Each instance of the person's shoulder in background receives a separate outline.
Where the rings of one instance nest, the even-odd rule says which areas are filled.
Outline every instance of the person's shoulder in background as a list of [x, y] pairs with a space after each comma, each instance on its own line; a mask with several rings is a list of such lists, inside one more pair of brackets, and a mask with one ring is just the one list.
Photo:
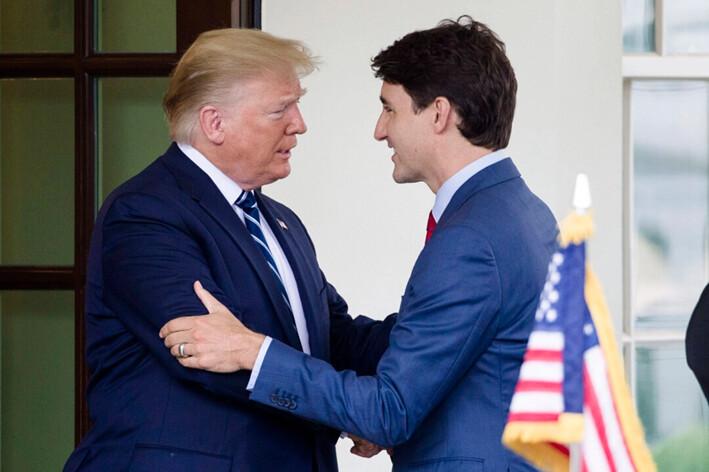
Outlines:
[[687, 362], [697, 378], [708, 401], [709, 401], [709, 285], [707, 285], [703, 291], [695, 308], [691, 316], [687, 329], [685, 342]]

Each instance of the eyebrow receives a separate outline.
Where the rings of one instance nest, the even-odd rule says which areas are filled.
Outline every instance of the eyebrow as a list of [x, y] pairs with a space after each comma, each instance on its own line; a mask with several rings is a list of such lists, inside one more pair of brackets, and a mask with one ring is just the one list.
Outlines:
[[389, 102], [382, 96], [379, 96], [380, 100], [383, 105], [389, 106]]
[[292, 103], [297, 101], [304, 96], [307, 92], [307, 88], [301, 88], [299, 94], [290, 96], [282, 102], [286, 103], [284, 104]]
[[291, 95], [285, 96], [278, 102], [278, 106], [283, 107], [287, 106], [298, 101], [301, 98], [307, 93], [307, 89], [303, 88], [301, 88], [300, 93]]

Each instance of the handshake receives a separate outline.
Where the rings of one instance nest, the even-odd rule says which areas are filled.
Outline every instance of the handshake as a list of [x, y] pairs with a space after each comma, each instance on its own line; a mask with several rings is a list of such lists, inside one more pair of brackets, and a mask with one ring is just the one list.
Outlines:
[[[348, 433], [348, 437], [353, 441], [353, 445], [350, 451], [351, 453], [364, 458], [370, 458], [376, 455], [384, 449], [381, 447], [371, 442]], [[387, 448], [387, 453], [391, 456], [393, 452], [391, 448]]]

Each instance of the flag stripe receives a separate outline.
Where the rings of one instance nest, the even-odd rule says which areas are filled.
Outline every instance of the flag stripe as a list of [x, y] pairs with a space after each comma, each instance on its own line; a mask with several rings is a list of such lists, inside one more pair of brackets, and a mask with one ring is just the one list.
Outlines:
[[508, 417], [508, 422], [552, 422], [557, 420], [560, 414], [550, 413], [528, 413], [530, 412], [515, 413], [511, 412]]
[[584, 366], [584, 376], [585, 388], [584, 388], [586, 412], [590, 413], [586, 417], [592, 421], [587, 421], [593, 428], [594, 435], [593, 440], [597, 441], [597, 445], [600, 449], [599, 453], [601, 453], [605, 456], [608, 469], [613, 472], [616, 472], [616, 469], [612, 453], [611, 453], [608, 440], [606, 433], [606, 426], [599, 401], [590, 376], [588, 364]]
[[621, 428], [609, 382], [603, 354], [599, 345], [586, 351], [585, 358], [590, 382], [597, 398], [598, 409], [596, 416], [604, 419], [604, 430], [612, 456], [612, 460], [617, 470], [624, 471], [636, 470], [628, 450], [626, 439]]
[[531, 391], [546, 392], [553, 392], [561, 394], [563, 384], [560, 382], [550, 382], [530, 380], [520, 380], [516, 387], [515, 392], [527, 392]]
[[528, 349], [524, 357], [524, 361], [537, 361], [558, 362], [562, 362], [562, 352], [557, 350], [532, 349]]
[[562, 412], [564, 407], [563, 396], [558, 393], [536, 392], [517, 392], [513, 397], [510, 407], [510, 412], [550, 413], [558, 413]]
[[541, 331], [537, 330], [532, 332], [529, 338], [528, 344], [528, 348], [535, 349], [544, 349], [563, 350], [564, 344], [564, 336], [562, 332], [554, 331]]
[[523, 362], [520, 372], [520, 380], [530, 380], [552, 382], [563, 382], [563, 365], [560, 363], [533, 361]]
[[588, 470], [595, 472], [610, 472], [611, 470], [607, 457], [600, 442], [598, 431], [596, 428], [596, 423], [593, 421], [585, 421], [583, 447], [583, 459], [586, 463]]

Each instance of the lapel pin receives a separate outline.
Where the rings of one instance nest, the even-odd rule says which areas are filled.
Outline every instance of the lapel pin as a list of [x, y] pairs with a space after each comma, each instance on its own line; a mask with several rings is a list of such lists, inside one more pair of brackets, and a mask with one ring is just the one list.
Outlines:
[[281, 219], [276, 219], [276, 220], [282, 229], [287, 230], [288, 230], [288, 228], [284, 221], [280, 220]]

